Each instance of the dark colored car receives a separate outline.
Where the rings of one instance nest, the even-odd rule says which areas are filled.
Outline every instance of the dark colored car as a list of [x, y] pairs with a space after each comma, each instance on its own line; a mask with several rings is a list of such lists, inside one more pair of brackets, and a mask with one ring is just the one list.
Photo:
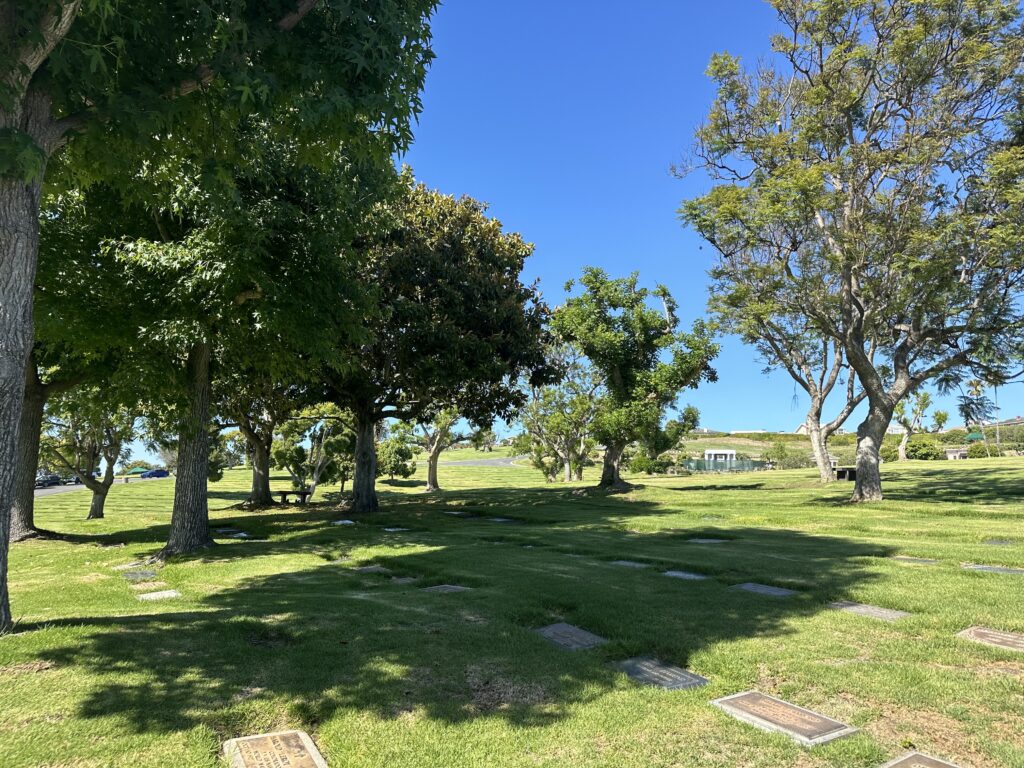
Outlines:
[[170, 473], [165, 469], [152, 469], [140, 474], [140, 477], [148, 479], [155, 478], [163, 478], [168, 477]]
[[51, 472], [44, 472], [46, 471], [37, 473], [35, 483], [35, 488], [44, 488], [61, 484], [61, 477]]

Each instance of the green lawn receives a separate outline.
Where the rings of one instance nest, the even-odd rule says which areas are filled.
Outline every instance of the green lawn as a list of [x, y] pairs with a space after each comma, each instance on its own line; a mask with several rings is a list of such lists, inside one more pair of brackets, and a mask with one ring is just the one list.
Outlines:
[[[869, 507], [845, 505], [849, 484], [821, 488], [810, 471], [652, 479], [633, 494], [607, 497], [578, 493], [523, 467], [441, 467], [445, 495], [425, 497], [419, 479], [386, 486], [380, 514], [347, 527], [327, 524], [343, 514], [327, 504], [254, 514], [227, 508], [245, 496], [247, 473], [234, 470], [210, 489], [214, 524], [236, 526], [268, 542], [234, 541], [160, 568], [158, 579], [182, 597], [146, 604], [114, 567], [156, 552], [166, 534], [173, 480], [114, 486], [105, 521], [84, 521], [89, 495], [81, 491], [39, 500], [39, 522], [69, 539], [16, 544], [12, 554], [12, 592], [21, 632], [0, 639], [0, 762], [1, 766], [217, 766], [219, 744], [235, 736], [291, 727], [310, 731], [331, 765], [347, 768], [481, 766], [799, 766], [874, 767], [914, 747], [972, 768], [1024, 765], [1024, 655], [982, 647], [954, 636], [972, 624], [1024, 633], [1024, 576], [966, 571], [961, 561], [1024, 567], [1024, 463], [1018, 459], [886, 466], [887, 502]], [[754, 687], [860, 727], [857, 735], [809, 750], [731, 719], [708, 702]], [[705, 688], [676, 692], [638, 686], [609, 666], [614, 661], [649, 653], [710, 678]], [[531, 630], [562, 619], [610, 639], [602, 648], [579, 652], [562, 651]], [[827, 608], [837, 598], [910, 611], [913, 617], [888, 623]], [[728, 589], [739, 582], [760, 582], [799, 590], [796, 597], [775, 599]], [[419, 582], [398, 585], [388, 575], [355, 573], [354, 567], [376, 563]], [[660, 575], [668, 567], [707, 573], [707, 581], [681, 581]], [[443, 582], [473, 587], [460, 594], [428, 594], [418, 589]], [[938, 559], [936, 566], [912, 566], [889, 559], [898, 554]], [[613, 565], [616, 558], [651, 563], [644, 571]], [[729, 539], [718, 546], [688, 543], [694, 535]], [[408, 526], [410, 532], [386, 533], [384, 526]], [[514, 523], [491, 522], [488, 515], [511, 517]], [[460, 519], [445, 509], [480, 515]]]

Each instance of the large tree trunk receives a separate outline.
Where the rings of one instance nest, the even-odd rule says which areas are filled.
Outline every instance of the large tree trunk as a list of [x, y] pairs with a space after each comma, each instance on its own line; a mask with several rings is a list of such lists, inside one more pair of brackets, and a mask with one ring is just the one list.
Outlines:
[[105, 502], [107, 497], [108, 487], [101, 486], [93, 491], [89, 511], [87, 518], [89, 520], [105, 518], [104, 512]]
[[879, 467], [880, 461], [879, 452], [892, 417], [893, 407], [883, 402], [872, 402], [866, 417], [857, 429], [856, 478], [855, 486], [851, 501], [856, 502], [880, 501], [883, 497]]
[[[33, 341], [32, 298], [38, 256], [40, 181], [28, 183], [9, 178], [0, 178], [0, 633], [10, 630], [13, 624], [9, 601], [7, 577], [12, 508], [15, 501], [15, 480], [20, 459], [18, 436], [22, 417], [26, 362]], [[8, 115], [0, 108], [0, 128], [17, 127], [17, 121], [12, 125]]]
[[25, 366], [25, 389], [18, 434], [13, 503], [11, 507], [10, 533], [11, 541], [16, 542], [36, 536], [39, 532], [34, 522], [34, 501], [35, 479], [38, 463], [41, 429], [47, 393], [46, 388], [39, 380], [34, 356], [30, 353]]
[[438, 469], [439, 457], [442, 451], [442, 444], [439, 440], [436, 445], [432, 446], [429, 451], [428, 456], [427, 487], [426, 492], [435, 492], [441, 490], [438, 479]]
[[614, 489], [631, 487], [622, 480], [620, 474], [620, 469], [621, 461], [625, 448], [625, 444], [611, 444], [606, 446], [603, 462], [602, 473], [598, 488], [610, 488]]
[[187, 416], [179, 434], [177, 472], [175, 482], [171, 527], [167, 544], [160, 553], [161, 557], [190, 553], [214, 544], [209, 529], [207, 486], [208, 480], [209, 445], [210, 367], [210, 342], [201, 341], [193, 344], [189, 352], [187, 368], [190, 401]]
[[376, 433], [376, 423], [370, 414], [365, 412], [357, 414], [356, 421], [355, 468], [353, 480], [353, 493], [352, 512], [375, 512], [379, 506], [375, 485], [377, 466], [375, 437]]
[[808, 435], [810, 439], [814, 460], [819, 471], [820, 481], [824, 484], [832, 482], [834, 478], [834, 474], [827, 446], [826, 436], [818, 418], [814, 414], [809, 414], [805, 423], [808, 429]]
[[267, 446], [257, 439], [249, 439], [249, 435], [246, 435], [250, 449], [252, 478], [251, 489], [248, 504], [255, 507], [274, 505], [270, 487], [270, 452]]

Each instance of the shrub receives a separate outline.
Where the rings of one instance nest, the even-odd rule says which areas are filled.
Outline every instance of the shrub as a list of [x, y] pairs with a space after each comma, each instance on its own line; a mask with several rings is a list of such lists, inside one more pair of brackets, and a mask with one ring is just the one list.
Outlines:
[[630, 460], [629, 467], [631, 472], [639, 474], [665, 474], [672, 462], [661, 459], [652, 459], [648, 456], [639, 452]]
[[969, 445], [967, 451], [968, 458], [989, 458], [989, 452], [983, 442], [976, 442]]
[[894, 462], [898, 460], [898, 446], [890, 443], [883, 443], [883, 444], [879, 451], [879, 455], [882, 460], [886, 462]]
[[939, 460], [945, 458], [945, 454], [942, 448], [933, 440], [929, 439], [917, 441], [911, 440], [907, 447], [907, 455], [908, 459], [919, 460]]
[[776, 469], [785, 469], [806, 468], [812, 466], [813, 461], [806, 451], [788, 446], [785, 441], [777, 440], [769, 449], [765, 450], [762, 456], [764, 460], [773, 464]]

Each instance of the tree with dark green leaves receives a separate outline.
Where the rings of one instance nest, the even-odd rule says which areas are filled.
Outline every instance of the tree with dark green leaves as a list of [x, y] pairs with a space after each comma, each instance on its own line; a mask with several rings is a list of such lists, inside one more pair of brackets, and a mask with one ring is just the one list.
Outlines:
[[376, 448], [376, 469], [378, 477], [387, 476], [392, 482], [396, 477], [403, 478], [411, 477], [416, 472], [416, 465], [413, 448], [402, 435], [392, 435], [379, 443]]
[[[173, 165], [179, 183], [153, 216], [160, 224], [161, 238], [124, 240], [111, 243], [123, 272], [122, 285], [133, 306], [147, 309], [136, 321], [141, 329], [136, 356], [149, 372], [148, 381], [165, 422], [177, 435], [178, 456], [171, 530], [162, 557], [211, 546], [206, 485], [210, 427], [217, 401], [216, 382], [229, 387], [234, 377], [248, 373], [278, 381], [312, 374], [328, 360], [342, 364], [335, 354], [349, 338], [360, 338], [364, 304], [349, 276], [353, 268], [351, 253], [345, 249], [368, 198], [387, 187], [394, 174], [369, 168], [360, 178], [346, 156], [339, 154], [328, 170], [302, 165], [296, 147], [277, 142], [261, 123], [240, 132], [236, 140], [248, 146], [247, 164], [212, 179], [186, 159]], [[143, 178], [161, 178], [168, 170], [155, 165]]]
[[708, 70], [719, 91], [706, 122], [697, 133], [696, 162], [717, 182], [711, 192], [684, 205], [685, 217], [719, 252], [724, 268], [759, 274], [770, 305], [779, 294], [793, 299], [782, 307], [785, 317], [802, 316], [815, 336], [835, 342], [866, 393], [867, 411], [858, 429], [855, 503], [882, 499], [879, 451], [897, 403], [931, 379], [944, 387], [972, 372], [997, 381], [1009, 376], [1024, 330], [1021, 290], [1024, 285], [1024, 202], [1019, 193], [1024, 171], [1024, 149], [1011, 142], [1012, 121], [1019, 116], [1019, 88], [1024, 43], [1016, 0], [978, 0], [969, 4], [911, 0], [773, 0], [783, 31], [772, 39], [774, 58], [749, 72], [730, 54], [715, 55]]
[[385, 418], [419, 423], [443, 409], [453, 407], [474, 424], [489, 423], [496, 417], [512, 417], [526, 398], [517, 383], [521, 377], [540, 382], [548, 370], [543, 351], [546, 310], [535, 287], [523, 285], [519, 276], [532, 247], [516, 234], [504, 233], [500, 222], [486, 215], [484, 205], [468, 197], [456, 198], [429, 189], [406, 176], [401, 194], [377, 208], [368, 232], [356, 243], [359, 255], [358, 284], [377, 306], [364, 323], [369, 341], [346, 347], [342, 356], [348, 363], [332, 376], [334, 401], [354, 414], [356, 423], [356, 466], [353, 484], [353, 511], [366, 512], [377, 510], [375, 432]]
[[351, 416], [332, 404], [322, 404], [312, 407], [304, 408], [282, 423], [272, 447], [273, 466], [287, 470], [296, 489], [309, 491], [311, 500], [319, 486], [343, 482], [351, 475], [351, 466], [355, 445], [355, 438]]
[[[345, 0], [191, 0], [167, 4], [123, 0], [0, 0], [0, 276], [0, 438], [0, 632], [11, 626], [6, 585], [8, 530], [17, 436], [25, 378], [25, 361], [32, 343], [32, 289], [37, 263], [40, 201], [48, 169], [62, 152], [69, 183], [90, 184], [102, 179], [127, 191], [135, 189], [135, 171], [162, 156], [189, 154], [205, 162], [210, 172], [245, 161], [233, 142], [221, 143], [243, 119], [270, 114], [279, 136], [301, 147], [304, 162], [324, 163], [333, 158], [341, 141], [353, 155], [386, 157], [409, 142], [411, 120], [419, 108], [418, 94], [430, 59], [428, 22], [435, 0], [370, 0], [355, 6]], [[191, 362], [202, 366], [201, 349]]]
[[[694, 388], [703, 381], [715, 381], [716, 375], [710, 364], [719, 351], [703, 323], [696, 321], [690, 332], [678, 331], [677, 304], [665, 287], [660, 285], [652, 290], [639, 287], [636, 272], [626, 278], [612, 279], [601, 269], [589, 267], [579, 280], [583, 292], [571, 297], [554, 312], [552, 328], [560, 339], [577, 347], [589, 360], [600, 375], [604, 392], [595, 420], [594, 435], [605, 447], [600, 487], [610, 490], [629, 487], [620, 477], [620, 465], [626, 446], [659, 425], [665, 411], [685, 388]], [[565, 288], [570, 293], [576, 285], [571, 281]], [[650, 306], [653, 300], [659, 300], [661, 307]]]

